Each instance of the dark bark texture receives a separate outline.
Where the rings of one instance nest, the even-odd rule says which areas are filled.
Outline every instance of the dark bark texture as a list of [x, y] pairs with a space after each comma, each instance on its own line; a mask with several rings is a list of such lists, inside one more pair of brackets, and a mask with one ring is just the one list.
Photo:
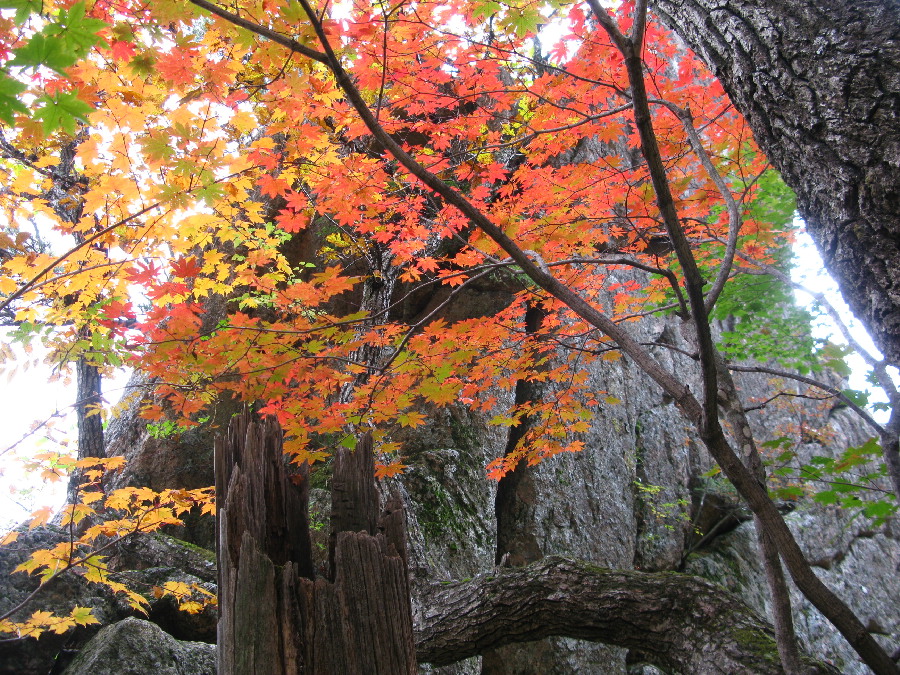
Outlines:
[[[371, 437], [364, 435], [355, 451], [335, 466], [335, 483], [350, 487], [336, 500], [343, 508], [338, 527], [355, 527], [362, 523], [363, 531], [335, 531], [331, 579], [315, 578], [311, 554], [308, 518], [308, 482], [305, 470], [291, 477], [285, 468], [280, 427], [273, 420], [255, 421], [248, 411], [233, 421], [226, 438], [218, 440], [215, 450], [219, 532], [218, 550], [219, 580], [218, 672], [223, 675], [292, 674], [342, 675], [346, 673], [371, 673], [375, 675], [411, 675], [416, 672], [405, 546], [405, 514], [397, 500], [390, 501], [379, 519], [374, 493], [373, 477]], [[355, 510], [359, 519], [347, 515]]]
[[[526, 461], [521, 460], [514, 469], [501, 478], [497, 486], [495, 509], [497, 532], [496, 565], [503, 563], [510, 566], [521, 566], [540, 559], [543, 553], [536, 539], [533, 526], [534, 516], [534, 503], [537, 497], [533, 476]], [[518, 380], [515, 391], [515, 402], [516, 406], [540, 402], [544, 386], [540, 381]], [[535, 423], [527, 414], [510, 429], [506, 444], [505, 455], [511, 454]], [[525, 330], [528, 335], [533, 335], [540, 329], [543, 313], [538, 307], [530, 306], [525, 315]]]
[[77, 391], [78, 399], [75, 406], [77, 419], [78, 437], [78, 458], [105, 457], [103, 419], [100, 410], [103, 403], [101, 387], [102, 380], [98, 367], [90, 363], [83, 355], [76, 361]]
[[[606, 569], [584, 562], [553, 556], [523, 568], [501, 568], [468, 581], [435, 585], [428, 608], [416, 632], [418, 660], [441, 666], [507, 644], [563, 635], [625, 647], [645, 661], [674, 672], [739, 675], [783, 672], [771, 627], [721, 587], [696, 577], [672, 573], [647, 573]], [[806, 659], [804, 665], [813, 673], [835, 673], [834, 668]]]
[[652, 0], [653, 10], [705, 61], [724, 86], [738, 110], [747, 118], [760, 146], [798, 196], [798, 206], [811, 235], [852, 310], [869, 328], [889, 362], [900, 364], [900, 222], [900, 27], [900, 6], [893, 0], [798, 0]]

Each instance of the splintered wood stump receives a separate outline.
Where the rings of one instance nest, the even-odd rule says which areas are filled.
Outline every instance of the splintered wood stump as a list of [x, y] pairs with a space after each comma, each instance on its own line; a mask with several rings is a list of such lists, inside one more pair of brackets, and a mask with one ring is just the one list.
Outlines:
[[353, 453], [343, 449], [335, 459], [331, 559], [331, 579], [315, 578], [312, 561], [308, 517], [307, 466], [290, 476], [283, 459], [281, 429], [274, 420], [258, 420], [248, 411], [234, 419], [225, 437], [218, 439], [215, 450], [218, 534], [217, 549], [219, 576], [218, 673], [224, 675], [291, 674], [344, 675], [350, 673], [397, 675], [416, 673], [405, 542], [405, 515], [400, 498], [392, 498], [379, 518], [371, 437], [364, 434]]

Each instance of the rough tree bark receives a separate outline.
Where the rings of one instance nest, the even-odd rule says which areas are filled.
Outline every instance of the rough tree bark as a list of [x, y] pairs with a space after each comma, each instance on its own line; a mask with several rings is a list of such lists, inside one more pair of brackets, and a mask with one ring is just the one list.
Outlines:
[[[78, 437], [77, 454], [78, 459], [93, 457], [105, 457], [105, 436], [103, 426], [103, 417], [99, 412], [103, 402], [102, 393], [102, 377], [98, 367], [90, 363], [86, 355], [81, 354], [75, 362], [77, 400], [75, 404]], [[67, 503], [72, 504], [77, 502], [79, 489], [83, 480], [82, 470], [75, 470], [70, 474], [67, 490]], [[80, 330], [82, 338], [89, 337], [88, 331]], [[83, 522], [83, 528], [88, 525], [89, 520]]]
[[78, 431], [78, 458], [105, 456], [103, 424], [103, 417], [98, 413], [103, 402], [102, 395], [102, 379], [98, 367], [90, 363], [85, 356], [80, 356], [76, 362], [77, 400], [75, 405]]
[[[396, 675], [416, 673], [405, 543], [405, 519], [402, 507], [394, 500], [378, 519], [378, 502], [367, 498], [369, 489], [348, 489], [341, 494], [342, 512], [362, 514], [363, 531], [336, 531], [331, 579], [315, 578], [310, 547], [306, 470], [290, 477], [285, 468], [280, 427], [272, 420], [258, 422], [247, 412], [234, 420], [226, 438], [218, 440], [215, 452], [219, 531], [218, 551], [219, 581], [218, 673], [231, 675], [314, 673], [324, 675], [367, 672], [376, 675]], [[336, 467], [335, 483], [353, 487], [373, 482], [371, 437], [364, 435], [349, 460]], [[337, 518], [335, 526], [357, 527], [358, 520]]]
[[[583, 561], [551, 556], [527, 567], [498, 569], [467, 581], [436, 585], [416, 634], [418, 659], [441, 666], [510, 643], [532, 641], [556, 635], [597, 641], [628, 648], [650, 663], [675, 672], [716, 674], [783, 673], [771, 628], [741, 602], [716, 585], [696, 577], [672, 573], [650, 573], [604, 569]], [[814, 673], [836, 673], [832, 667], [805, 658], [803, 665]]]
[[752, 128], [757, 142], [798, 196], [798, 206], [811, 235], [852, 310], [868, 325], [878, 346], [892, 364], [900, 363], [900, 167], [900, 6], [892, 0], [652, 0], [652, 8], [710, 67]]

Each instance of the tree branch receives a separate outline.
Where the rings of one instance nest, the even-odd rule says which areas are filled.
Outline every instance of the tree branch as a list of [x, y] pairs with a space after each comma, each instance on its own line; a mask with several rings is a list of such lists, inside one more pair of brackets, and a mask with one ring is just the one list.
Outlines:
[[706, 297], [705, 304], [707, 313], [711, 312], [730, 275], [737, 247], [737, 240], [742, 222], [741, 214], [734, 197], [703, 146], [701, 139], [693, 123], [693, 118], [689, 110], [682, 109], [667, 101], [661, 100], [653, 100], [653, 102], [664, 106], [679, 118], [685, 130], [693, 150], [725, 202], [729, 219], [729, 232], [724, 255], [716, 278]]
[[237, 26], [244, 28], [249, 31], [287, 48], [292, 52], [298, 53], [325, 65], [330, 65], [327, 56], [300, 43], [293, 39], [252, 22], [222, 8], [206, 0], [188, 0], [193, 4], [214, 14]]
[[767, 374], [792, 380], [815, 387], [830, 394], [849, 407], [879, 435], [884, 432], [883, 427], [865, 410], [856, 404], [838, 389], [818, 380], [788, 371], [764, 366], [745, 366], [729, 363], [727, 367], [731, 371]]
[[103, 236], [160, 206], [158, 202], [146, 207], [137, 212], [98, 231], [85, 238], [60, 256], [55, 259], [27, 282], [0, 303], [0, 311], [5, 310], [13, 302], [37, 284], [43, 276], [53, 271], [55, 267], [79, 250], [92, 243]]

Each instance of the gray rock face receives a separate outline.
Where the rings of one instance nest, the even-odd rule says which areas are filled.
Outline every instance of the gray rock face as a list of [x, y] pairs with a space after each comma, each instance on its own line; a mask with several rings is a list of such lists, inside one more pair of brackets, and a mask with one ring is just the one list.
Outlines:
[[[695, 444], [681, 414], [633, 364], [622, 358], [617, 362], [598, 361], [589, 368], [590, 389], [620, 403], [607, 403], [597, 410], [589, 430], [580, 437], [586, 443], [584, 452], [560, 454], [533, 467], [527, 487], [519, 487], [514, 527], [520, 532], [515, 539], [538, 556], [556, 554], [589, 560], [601, 566], [619, 568], [674, 569], [680, 562], [689, 528], [690, 485], [711, 463]], [[483, 466], [505, 452], [506, 431], [487, 424], [488, 418], [473, 415], [461, 407], [436, 411], [408, 444], [408, 470], [400, 480], [408, 494], [416, 576], [423, 579], [464, 578], [494, 564], [497, 537], [493, 498], [494, 485], [485, 478]], [[530, 673], [625, 673], [627, 653], [622, 649], [565, 639], [551, 639], [538, 643], [508, 646], [484, 657], [490, 672], [523, 675]], [[473, 663], [463, 670], [461, 664], [434, 673], [480, 673], [479, 664]], [[667, 327], [663, 321], [647, 324], [645, 339], [651, 340]], [[441, 513], [440, 527], [429, 527], [434, 511]], [[512, 394], [507, 392], [498, 405], [508, 405]]]
[[[242, 405], [238, 403], [224, 400], [216, 406], [214, 414], [204, 423], [184, 431], [154, 435], [146, 421], [137, 416], [141, 406], [151, 401], [155, 383], [143, 374], [135, 373], [129, 381], [123, 400], [128, 403], [122, 413], [111, 421], [106, 432], [106, 451], [108, 456], [123, 456], [127, 460], [126, 469], [111, 475], [107, 487], [113, 489], [129, 486], [146, 487], [157, 490], [175, 487], [189, 489], [208, 487], [214, 483], [212, 451], [215, 434]], [[206, 548], [215, 548], [215, 526], [213, 517], [187, 513], [180, 527], [167, 529], [168, 533]]]
[[[752, 522], [724, 535], [749, 517], [726, 482], [704, 476], [714, 465], [675, 406], [627, 359], [589, 365], [590, 387], [620, 401], [597, 409], [581, 453], [558, 455], [533, 468], [529, 489], [522, 493], [516, 526], [541, 555], [559, 554], [589, 560], [604, 566], [658, 571], [683, 569], [690, 553], [689, 571], [721, 583], [767, 615], [769, 607]], [[503, 452], [504, 438], [484, 420], [461, 409], [439, 410], [414, 437], [408, 457], [410, 468], [399, 482], [407, 491], [416, 574], [421, 578], [463, 578], [490, 564], [496, 537], [490, 487], [479, 468]], [[852, 605], [891, 650], [900, 644], [897, 573], [900, 544], [891, 527], [873, 531], [860, 519], [807, 504], [790, 516], [791, 526], [811, 560], [821, 567], [823, 579]], [[869, 432], [845, 410], [821, 410], [814, 403], [791, 400], [749, 413], [758, 442], [787, 435], [797, 440], [801, 460], [863, 443]], [[517, 674], [536, 673], [618, 675], [643, 666], [628, 663], [627, 651], [571, 640], [554, 639], [539, 643], [510, 646], [484, 657], [491, 673]], [[866, 671], [831, 626], [795, 592], [795, 620], [804, 648], [850, 673]], [[749, 374], [736, 377], [743, 401], [763, 401], [772, 390], [769, 376]], [[660, 346], [657, 356], [697, 391], [695, 362]], [[646, 322], [641, 339], [649, 342], [659, 337], [679, 345], [676, 321]], [[446, 669], [425, 669], [421, 672], [480, 673], [480, 664], [469, 662]], [[439, 505], [438, 527], [429, 526]], [[428, 602], [427, 596], [414, 599], [414, 604]]]
[[[900, 542], [897, 537], [896, 525], [875, 531], [849, 514], [835, 509], [804, 507], [787, 516], [787, 521], [820, 578], [844, 600], [889, 652], [897, 648], [900, 631], [900, 584], [897, 580], [900, 573]], [[714, 542], [709, 549], [692, 556], [685, 567], [688, 573], [704, 576], [725, 586], [740, 596], [752, 607], [764, 615], [770, 615], [770, 602], [766, 592], [765, 577], [756, 555], [756, 536], [751, 524], [745, 524]], [[791, 596], [798, 635], [804, 648], [848, 675], [863, 675], [870, 671], [858, 661], [853, 651], [814, 607], [792, 586]]]
[[88, 643], [65, 671], [65, 675], [216, 675], [215, 646], [201, 642], [185, 642], [177, 640], [160, 629], [156, 624], [134, 618], [129, 618], [105, 627]]

